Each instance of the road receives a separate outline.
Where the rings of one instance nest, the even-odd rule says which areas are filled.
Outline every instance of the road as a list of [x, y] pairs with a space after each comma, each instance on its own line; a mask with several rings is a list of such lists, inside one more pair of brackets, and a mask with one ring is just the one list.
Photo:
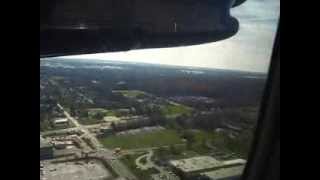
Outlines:
[[112, 151], [103, 147], [103, 146], [93, 134], [89, 131], [87, 127], [82, 125], [74, 118], [58, 103], [57, 105], [59, 108], [68, 119], [80, 130], [85, 134], [81, 135], [89, 138], [93, 145], [97, 151], [96, 151], [95, 155], [100, 157], [106, 160], [110, 165], [115, 172], [122, 177], [124, 177], [130, 180], [137, 180], [137, 179], [134, 174], [132, 174], [130, 170], [119, 160], [114, 156]]
[[[139, 157], [135, 160], [135, 163], [137, 166], [138, 167], [142, 170], [146, 170], [153, 167], [154, 165], [151, 160], [151, 158], [153, 155], [153, 151], [151, 150], [149, 151], [148, 152], [148, 153], [143, 155]], [[143, 164], [141, 161], [141, 159], [144, 159], [142, 158], [146, 158], [146, 162]]]
[[[152, 161], [152, 159], [151, 159], [154, 153], [153, 150], [149, 150], [148, 153], [143, 155], [139, 157], [135, 160], [136, 166], [142, 170], [146, 170], [150, 168], [154, 168], [158, 170], [160, 175], [161, 176], [164, 178], [159, 178], [157, 179], [175, 180], [179, 180], [180, 178], [175, 175], [172, 173], [171, 173], [164, 168], [160, 166], [159, 166]], [[141, 163], [141, 159], [143, 158], [146, 158], [146, 163], [144, 164]]]
[[56, 105], [58, 106], [60, 110], [62, 110], [64, 115], [78, 128], [83, 132], [85, 133], [82, 135], [88, 137], [97, 150], [103, 148], [103, 146], [101, 144], [94, 135], [92, 135], [86, 127], [82, 125], [75, 119], [66, 111], [65, 112], [64, 108], [59, 104]]

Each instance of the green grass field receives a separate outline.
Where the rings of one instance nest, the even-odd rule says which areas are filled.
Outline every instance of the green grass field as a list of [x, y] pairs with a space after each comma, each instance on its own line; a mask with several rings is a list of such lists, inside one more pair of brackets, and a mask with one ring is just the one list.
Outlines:
[[194, 141], [192, 144], [191, 148], [188, 148], [187, 145], [183, 145], [175, 146], [175, 151], [172, 150], [172, 148], [163, 148], [155, 150], [155, 159], [180, 159], [193, 157], [201, 155], [206, 155], [210, 153], [211, 151], [206, 145], [206, 141], [211, 141], [213, 137], [214, 139], [214, 134], [212, 133], [200, 130], [191, 130], [192, 133], [194, 137]]
[[113, 92], [118, 92], [120, 93], [124, 96], [130, 98], [135, 98], [140, 95], [145, 95], [145, 92], [137, 90], [118, 90]]
[[189, 158], [201, 155], [193, 151], [187, 150], [185, 145], [181, 145], [177, 146], [177, 145], [175, 146], [176, 152], [174, 152], [172, 151], [172, 147], [166, 148], [162, 148], [154, 150], [154, 156], [151, 158], [155, 161], [161, 160], [159, 161], [168, 160], [175, 160], [180, 159]]
[[108, 110], [105, 115], [106, 116], [119, 116], [119, 113], [115, 112], [117, 111], [112, 110]]
[[148, 133], [142, 133], [134, 135], [133, 135], [111, 136], [99, 139], [100, 141], [105, 147], [110, 148], [115, 148], [120, 147], [124, 149], [132, 149], [139, 148], [156, 147], [183, 143], [178, 133], [174, 130], [162, 130], [160, 131]]
[[144, 157], [140, 159], [140, 163], [142, 164], [146, 164], [147, 162], [147, 157]]
[[203, 155], [209, 153], [211, 150], [207, 147], [206, 142], [209, 141], [209, 142], [215, 139], [216, 138], [214, 134], [206, 131], [201, 130], [197, 130], [193, 132], [195, 138], [195, 142], [192, 145], [192, 150], [198, 153]]
[[121, 113], [117, 112], [117, 110], [107, 109], [97, 108], [93, 108], [91, 109], [87, 109], [88, 113], [88, 118], [93, 119], [95, 119], [98, 113], [99, 114], [102, 116], [117, 116], [117, 117], [121, 116]]
[[191, 115], [192, 109], [192, 108], [182, 105], [176, 104], [170, 104], [168, 105], [162, 106], [160, 109], [161, 114], [165, 115], [163, 116], [171, 117], [175, 117], [183, 114], [186, 115]]
[[252, 131], [245, 133], [245, 132], [239, 135], [235, 139], [231, 139], [228, 135], [219, 133], [203, 131], [202, 130], [198, 130], [193, 132], [195, 139], [194, 143], [192, 145], [191, 150], [199, 154], [205, 155], [213, 151], [205, 144], [208, 143], [212, 145], [218, 149], [226, 154], [231, 154], [231, 153], [235, 154], [238, 158], [246, 158], [250, 148], [250, 141], [251, 143], [252, 139], [250, 136]]
[[97, 124], [105, 122], [102, 120], [91, 118], [80, 118], [79, 121], [80, 124], [85, 125], [90, 125]]

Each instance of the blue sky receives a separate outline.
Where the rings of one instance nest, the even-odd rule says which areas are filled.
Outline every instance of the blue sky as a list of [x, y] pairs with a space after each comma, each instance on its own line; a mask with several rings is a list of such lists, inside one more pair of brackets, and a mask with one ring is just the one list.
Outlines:
[[240, 30], [236, 35], [226, 40], [217, 42], [200, 45], [185, 47], [138, 50], [134, 50], [125, 52], [109, 53], [75, 56], [69, 56], [69, 58], [86, 58], [104, 60], [111, 60], [135, 62], [153, 63], [158, 64], [174, 65], [200, 67], [239, 70], [257, 72], [267, 72], [268, 70], [273, 43], [279, 17], [280, 13], [280, 0], [247, 0], [245, 3], [231, 10], [231, 14], [239, 20], [240, 24]]

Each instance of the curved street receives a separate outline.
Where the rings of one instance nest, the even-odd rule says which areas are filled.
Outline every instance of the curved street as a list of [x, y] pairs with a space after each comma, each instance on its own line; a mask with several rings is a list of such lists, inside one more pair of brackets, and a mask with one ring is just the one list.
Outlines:
[[[151, 160], [152, 155], [153, 157], [153, 150], [149, 150], [148, 153], [143, 155], [139, 157], [135, 160], [136, 166], [142, 170], [146, 170], [150, 168], [154, 167], [154, 163]], [[146, 158], [146, 162], [144, 163], [143, 163], [140, 161], [144, 158]]]

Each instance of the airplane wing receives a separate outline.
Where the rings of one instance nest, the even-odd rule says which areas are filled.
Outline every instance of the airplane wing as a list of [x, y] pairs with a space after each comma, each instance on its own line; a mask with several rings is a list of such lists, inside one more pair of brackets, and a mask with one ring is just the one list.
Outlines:
[[125, 51], [135, 49], [157, 48], [183, 46], [193, 45], [211, 42], [219, 41], [230, 37], [237, 33], [239, 25], [237, 19], [231, 16], [229, 12], [232, 7], [240, 4], [245, 0], [136, 0], [62, 0], [42, 0], [40, 3], [40, 57], [107, 52], [120, 51]]

